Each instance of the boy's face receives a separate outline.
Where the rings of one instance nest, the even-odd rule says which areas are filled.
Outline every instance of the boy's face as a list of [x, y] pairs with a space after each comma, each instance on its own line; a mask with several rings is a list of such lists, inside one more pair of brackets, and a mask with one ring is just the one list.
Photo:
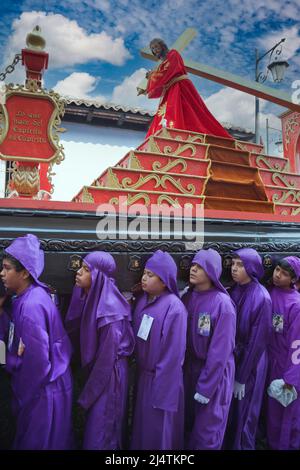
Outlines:
[[83, 262], [81, 268], [77, 271], [75, 281], [76, 286], [77, 286], [83, 289], [88, 290], [90, 289], [92, 283], [92, 279], [90, 271], [88, 266]]
[[197, 286], [206, 286], [206, 284], [209, 288], [211, 285], [211, 281], [206, 272], [199, 264], [195, 263], [193, 263], [190, 269], [190, 278], [189, 280], [192, 285]]
[[24, 268], [22, 271], [16, 271], [15, 267], [9, 259], [4, 258], [2, 264], [2, 269], [0, 274], [4, 285], [7, 290], [16, 293], [22, 291], [28, 282], [29, 274]]
[[160, 295], [165, 289], [166, 287], [165, 285], [159, 277], [151, 271], [145, 268], [142, 278], [141, 282], [143, 291], [149, 294], [149, 295], [156, 296]]
[[291, 285], [291, 283], [296, 279], [293, 279], [290, 273], [286, 270], [277, 265], [274, 270], [273, 273], [273, 284], [277, 287], [279, 287], [285, 289], [289, 289]]
[[234, 258], [232, 259], [231, 270], [231, 274], [234, 281], [239, 284], [242, 285], [249, 283], [251, 280], [246, 271], [242, 260], [239, 258]]

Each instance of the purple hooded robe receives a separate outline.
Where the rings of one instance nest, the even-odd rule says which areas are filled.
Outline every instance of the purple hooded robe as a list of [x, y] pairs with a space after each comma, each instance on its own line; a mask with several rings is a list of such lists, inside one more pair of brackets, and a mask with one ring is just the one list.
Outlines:
[[[288, 384], [294, 386], [298, 394], [298, 398], [285, 408], [279, 402], [268, 396], [267, 401], [267, 433], [268, 443], [271, 448], [277, 450], [300, 450], [300, 295], [294, 288], [284, 289], [274, 286], [270, 288], [270, 293], [273, 305], [273, 325], [269, 349], [269, 366], [267, 386], [275, 379], [282, 379]], [[300, 278], [300, 262], [299, 258], [293, 257], [284, 258], [295, 271], [297, 277]], [[280, 315], [282, 320], [280, 329], [276, 325], [275, 316]]]
[[147, 302], [148, 296], [145, 292], [137, 302], [133, 317], [135, 334], [137, 335], [144, 313], [154, 318], [147, 340], [136, 337], [137, 381], [137, 393], [134, 413], [133, 430], [131, 448], [137, 450], [153, 449], [158, 450], [183, 449], [184, 407], [184, 399], [183, 376], [182, 368], [185, 354], [187, 313], [183, 304], [179, 298], [176, 283], [177, 268], [175, 262], [169, 254], [158, 250], [147, 262], [145, 267], [161, 278], [166, 286], [165, 291], [151, 302]]
[[94, 252], [87, 255], [84, 259], [84, 263], [88, 266], [91, 273], [92, 284], [87, 295], [80, 287], [75, 286], [66, 319], [68, 332], [77, 326], [80, 330], [80, 339], [81, 361], [87, 375], [87, 379], [79, 398], [78, 402], [87, 412], [87, 417], [83, 445], [84, 449], [99, 450], [116, 450], [122, 448], [122, 435], [126, 409], [128, 382], [128, 356], [132, 354], [134, 347], [134, 338], [132, 329], [130, 324], [131, 314], [130, 306], [118, 289], [113, 278], [116, 268], [115, 261], [110, 254], [103, 252]]
[[[33, 235], [29, 234], [16, 240], [4, 251], [17, 259], [31, 275], [33, 279], [32, 284], [19, 295], [13, 298], [10, 320], [14, 325], [14, 334], [8, 345], [6, 369], [11, 373], [11, 381], [13, 393], [13, 406], [17, 421], [14, 448], [39, 450], [68, 449], [72, 447], [71, 417], [72, 399], [72, 379], [69, 365], [72, 351], [69, 339], [64, 329], [60, 315], [50, 296], [48, 288], [42, 283], [38, 279], [44, 267], [44, 253], [40, 248], [40, 241]], [[25, 349], [22, 357], [17, 355], [20, 337], [25, 345]]]
[[[214, 285], [211, 289], [204, 291], [196, 291], [191, 288], [182, 299], [188, 311], [187, 349], [184, 370], [184, 374], [187, 427], [192, 432], [188, 438], [188, 448], [198, 450], [216, 450], [221, 449], [226, 426], [232, 395], [235, 369], [233, 352], [235, 341], [236, 313], [233, 303], [219, 280], [222, 270], [221, 256], [213, 249], [199, 251], [193, 259], [192, 263], [196, 263], [202, 267]], [[206, 405], [198, 403], [193, 397], [196, 392], [211, 400]], [[202, 331], [198, 326], [204, 316], [208, 319], [208, 327]]]
[[229, 293], [237, 306], [237, 323], [236, 346], [234, 351], [236, 368], [235, 380], [241, 384], [245, 384], [245, 396], [241, 401], [233, 397], [228, 424], [228, 428], [226, 432], [226, 447], [237, 450], [254, 450], [256, 433], [264, 391], [267, 369], [267, 350], [271, 329], [271, 315], [272, 311], [271, 300], [268, 292], [259, 282], [264, 273], [262, 262], [260, 256], [253, 248], [243, 248], [234, 252], [242, 261], [248, 276], [252, 279], [249, 283], [242, 285], [236, 284]]

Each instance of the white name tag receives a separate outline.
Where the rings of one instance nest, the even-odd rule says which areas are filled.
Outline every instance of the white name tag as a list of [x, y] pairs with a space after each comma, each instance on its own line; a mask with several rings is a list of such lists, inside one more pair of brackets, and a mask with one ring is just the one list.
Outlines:
[[6, 347], [4, 341], [0, 340], [0, 363], [1, 365], [5, 365], [6, 363]]
[[197, 326], [198, 330], [198, 334], [199, 334], [202, 336], [210, 336], [211, 322], [210, 314], [208, 313], [199, 313], [198, 320], [198, 324]]
[[10, 322], [9, 328], [8, 343], [8, 351], [11, 351], [12, 346], [14, 338], [14, 329], [15, 327], [13, 322]]
[[149, 333], [151, 329], [154, 318], [146, 314], [144, 314], [138, 331], [137, 336], [138, 337], [146, 341], [148, 337]]
[[272, 324], [274, 329], [276, 333], [283, 333], [284, 321], [284, 316], [280, 314], [274, 313], [273, 312], [272, 320]]

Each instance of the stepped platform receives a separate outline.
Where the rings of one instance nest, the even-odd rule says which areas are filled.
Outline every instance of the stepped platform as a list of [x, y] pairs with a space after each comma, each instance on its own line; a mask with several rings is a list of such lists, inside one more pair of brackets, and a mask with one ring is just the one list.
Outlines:
[[163, 128], [154, 135], [149, 137], [134, 150], [129, 151], [114, 167], [108, 168], [88, 186], [83, 187], [73, 199], [74, 202], [118, 205], [120, 211], [135, 204], [153, 205], [173, 207], [192, 207], [194, 217], [198, 205], [202, 205], [203, 209], [296, 216], [300, 213], [300, 176], [289, 172], [288, 161], [284, 158], [266, 155], [262, 145], [175, 129]]

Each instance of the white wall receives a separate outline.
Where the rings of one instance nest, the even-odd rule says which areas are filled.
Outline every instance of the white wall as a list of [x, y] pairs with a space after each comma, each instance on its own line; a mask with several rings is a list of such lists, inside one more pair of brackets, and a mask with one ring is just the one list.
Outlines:
[[82, 186], [91, 184], [107, 167], [115, 165], [129, 150], [137, 147], [145, 139], [145, 132], [127, 130], [120, 128], [108, 128], [86, 124], [82, 124], [63, 122], [62, 125], [68, 131], [60, 135], [60, 139], [65, 151], [65, 160], [59, 165], [54, 165], [53, 170], [56, 174], [52, 179], [55, 187], [52, 200], [69, 201], [78, 193]]

